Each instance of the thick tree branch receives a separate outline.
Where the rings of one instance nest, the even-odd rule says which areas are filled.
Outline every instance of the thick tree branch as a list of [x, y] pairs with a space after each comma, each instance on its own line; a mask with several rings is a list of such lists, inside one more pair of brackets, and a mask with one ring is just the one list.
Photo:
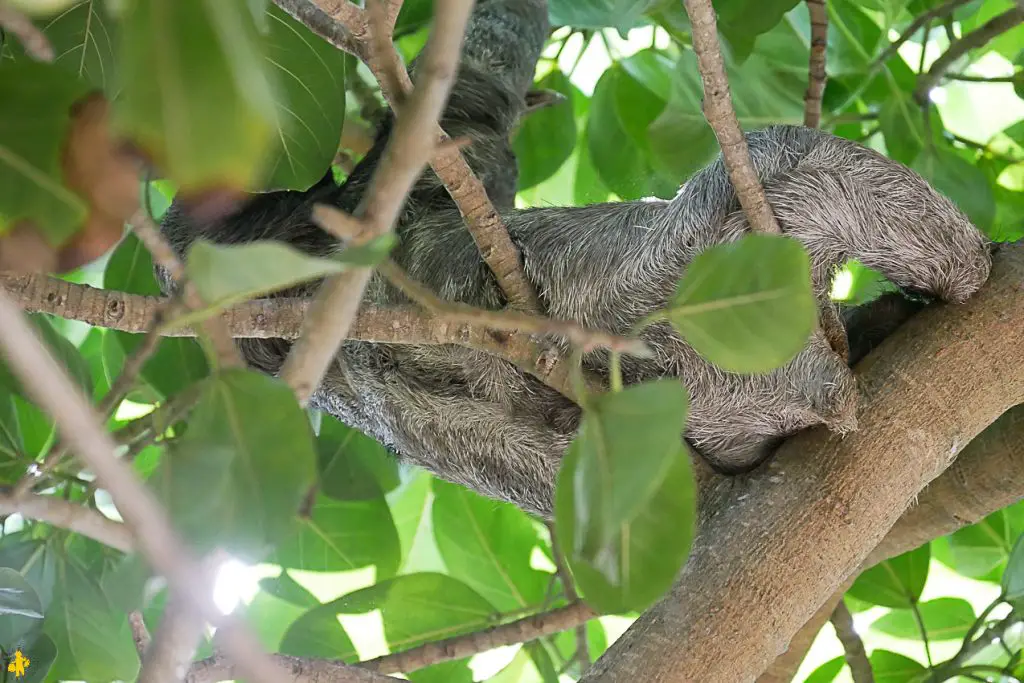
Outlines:
[[822, 113], [822, 101], [827, 81], [826, 61], [828, 30], [828, 14], [825, 0], [807, 0], [811, 26], [808, 87], [805, 96], [805, 104], [804, 125], [813, 128], [819, 127]]
[[0, 516], [18, 514], [28, 519], [44, 522], [80, 534], [128, 554], [134, 550], [135, 544], [130, 529], [124, 524], [111, 519], [94, 510], [62, 499], [58, 497], [28, 494], [19, 498], [5, 493], [0, 493]]
[[951, 44], [947, 49], [931, 66], [927, 74], [920, 76], [915, 91], [915, 98], [921, 103], [928, 102], [930, 92], [940, 81], [953, 64], [971, 50], [982, 47], [994, 38], [1024, 22], [1024, 8], [1016, 6], [993, 18], [980, 27]]
[[705, 116], [719, 143], [730, 179], [752, 229], [759, 232], [782, 234], [753, 165], [747, 144], [732, 104], [727, 77], [718, 39], [715, 11], [710, 0], [683, 0], [691, 23], [693, 47], [697, 57], [704, 93], [703, 107]]
[[275, 4], [294, 18], [305, 25], [313, 32], [335, 47], [351, 54], [359, 56], [362, 43], [365, 39], [367, 30], [365, 17], [360, 9], [348, 0], [322, 0], [318, 3], [307, 0], [274, 0]]
[[851, 578], [793, 638], [787, 651], [774, 662], [765, 675], [758, 679], [758, 683], [788, 683], [795, 674], [817, 633], [827, 620], [832, 609], [857, 574], [875, 564], [913, 549], [936, 538], [949, 534], [964, 526], [979, 522], [985, 517], [1024, 498], [1024, 405], [1018, 405], [1007, 411], [965, 447], [954, 464], [928, 485]]
[[955, 455], [996, 418], [1024, 397], [1024, 246], [1006, 247], [996, 256], [990, 282], [964, 306], [940, 306], [916, 316], [858, 365], [862, 393], [868, 401], [859, 414], [860, 430], [842, 439], [823, 430], [806, 431], [786, 441], [771, 462], [750, 475], [736, 478], [706, 490], [699, 533], [683, 573], [663, 601], [649, 610], [612, 646], [583, 680], [589, 682], [633, 679], [663, 683], [687, 680], [749, 681], [760, 674], [820, 605], [859, 567], [926, 484], [945, 469]]
[[852, 616], [844, 601], [840, 600], [833, 611], [830, 619], [835, 629], [836, 634], [843, 647], [847, 664], [849, 666], [854, 683], [874, 683], [874, 676], [862, 639], [855, 629]]
[[[431, 133], [442, 111], [455, 78], [463, 36], [472, 6], [468, 0], [439, 0], [436, 4], [434, 28], [424, 52], [421, 77], [402, 116], [398, 118], [394, 130], [362, 203], [355, 213], [364, 224], [368, 240], [392, 230], [407, 195], [434, 150], [434, 139]], [[313, 302], [303, 327], [303, 332], [286, 359], [281, 374], [304, 406], [310, 399], [354, 320], [364, 291], [372, 273], [372, 268], [353, 268], [325, 282]]]
[[[288, 671], [288, 675], [280, 680], [290, 683], [394, 683], [401, 680], [356, 666], [352, 666], [340, 661], [304, 658], [278, 654], [272, 656], [276, 665]], [[184, 679], [184, 683], [214, 683], [221, 681], [237, 679], [239, 668], [223, 656], [217, 654], [212, 657], [194, 663]]]

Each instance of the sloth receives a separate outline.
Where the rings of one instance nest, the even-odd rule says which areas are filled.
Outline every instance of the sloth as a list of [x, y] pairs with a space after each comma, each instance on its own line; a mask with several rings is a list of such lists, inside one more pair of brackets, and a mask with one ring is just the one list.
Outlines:
[[[667, 302], [686, 267], [702, 250], [737, 239], [751, 231], [720, 157], [688, 179], [674, 198], [520, 210], [513, 208], [518, 173], [509, 138], [522, 114], [548, 28], [545, 0], [478, 0], [468, 28], [458, 75], [440, 124], [450, 136], [469, 139], [464, 153], [505, 222], [546, 315], [621, 334]], [[578, 426], [581, 410], [562, 395], [509, 363], [484, 352], [453, 345], [386, 344], [346, 340], [310, 403], [378, 440], [403, 461], [422, 466], [438, 476], [545, 517], [552, 515], [554, 484], [561, 459]], [[903, 290], [955, 302], [964, 301], [986, 281], [991, 262], [988, 242], [955, 205], [908, 168], [858, 144], [817, 130], [780, 125], [746, 134], [752, 160], [784, 235], [801, 242], [810, 256], [812, 285], [824, 308], [835, 270], [851, 258], [876, 269]], [[667, 376], [679, 378], [691, 395], [685, 438], [694, 452], [723, 472], [747, 470], [765, 458], [782, 438], [817, 424], [841, 432], [854, 428], [858, 388], [848, 363], [817, 333], [794, 359], [773, 372], [749, 375], [727, 372], [703, 358], [667, 324], [655, 324], [641, 334], [653, 353], [647, 358], [623, 357], [621, 372], [626, 385]], [[224, 244], [276, 239], [313, 255], [331, 254], [342, 246], [313, 223], [310, 209], [319, 202], [354, 212], [388, 142], [394, 119], [388, 113], [380, 123], [373, 148], [339, 187], [330, 172], [310, 190], [255, 193], [228, 216], [204, 223], [190, 216], [181, 202], [175, 202], [162, 221], [162, 231], [182, 256], [197, 237]], [[445, 188], [428, 168], [407, 198], [396, 228], [400, 242], [391, 256], [413, 277], [443, 298], [497, 310], [507, 303]], [[843, 311], [853, 362], [922, 304], [895, 293], [870, 306]], [[238, 340], [248, 364], [264, 373], [277, 374], [290, 347], [285, 340]], [[397, 289], [375, 274], [363, 302], [376, 305], [409, 303]], [[583, 357], [585, 369], [607, 378], [607, 356], [594, 352]], [[317, 284], [280, 293], [313, 295]], [[171, 286], [166, 273], [157, 271], [166, 292]]]

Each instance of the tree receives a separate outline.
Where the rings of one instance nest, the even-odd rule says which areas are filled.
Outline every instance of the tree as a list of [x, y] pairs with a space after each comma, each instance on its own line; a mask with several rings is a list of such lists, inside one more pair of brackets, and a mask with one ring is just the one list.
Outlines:
[[[1024, 251], [1004, 244], [986, 287], [964, 307], [930, 307], [903, 326], [856, 369], [867, 396], [857, 433], [842, 440], [812, 430], [789, 439], [766, 465], [745, 476], [721, 477], [692, 462], [678, 436], [687, 401], [676, 383], [617, 387], [595, 394], [570, 357], [554, 359], [542, 379], [582, 403], [587, 419], [563, 466], [559, 495], [576, 495], [551, 524], [393, 462], [377, 442], [304, 406], [341, 339], [469, 344], [537, 373], [535, 333], [561, 334], [576, 346], [638, 353], [635, 340], [543, 318], [504, 227], [454, 141], [437, 129], [472, 2], [382, 0], [363, 9], [344, 0], [131, 0], [0, 1], [0, 388], [0, 658], [18, 680], [281, 680], [382, 681], [399, 672], [416, 681], [791, 680], [812, 639], [830, 617], [845, 653], [824, 661], [817, 647], [805, 666], [814, 681], [835, 680], [847, 663], [854, 680], [1022, 680], [1020, 631], [1024, 613], [1024, 356]], [[751, 224], [764, 234], [701, 257], [712, 274], [698, 294], [725, 312], [700, 321], [713, 340], [699, 349], [717, 362], [771, 367], [790, 358], [813, 327], [751, 338], [721, 332], [778, 310], [813, 310], [803, 252], [781, 237], [738, 132], [742, 128], [803, 121], [878, 149], [921, 173], [998, 243], [1024, 238], [1024, 128], [1019, 124], [1024, 8], [1007, 0], [831, 0], [632, 2], [550, 0], [551, 33], [516, 141], [521, 204], [578, 204], [670, 194], [721, 148]], [[387, 101], [400, 115], [365, 205], [355, 216], [320, 209], [318, 222], [350, 245], [334, 259], [313, 259], [268, 243], [228, 248], [199, 245], [180, 263], [154, 226], [175, 194], [213, 213], [252, 189], [310, 187], [330, 165], [341, 179], [372, 144], [372, 124]], [[452, 306], [397, 273], [387, 258], [402, 199], [428, 162], [451, 192], [512, 306], [503, 312]], [[242, 369], [232, 336], [298, 339], [279, 380]], [[240, 607], [226, 615], [211, 601], [209, 587], [239, 561], [262, 577]], [[374, 267], [411, 293], [417, 307], [359, 309], [360, 295]], [[839, 276], [835, 297], [864, 303], [893, 287], [877, 274], [853, 262]], [[274, 290], [325, 277], [316, 301], [259, 298]], [[766, 284], [785, 293], [760, 307], [727, 305], [731, 296]], [[597, 458], [635, 468], [637, 484], [602, 481]], [[151, 273], [155, 261], [183, 284], [180, 296], [163, 299]], [[940, 567], [983, 582], [988, 589], [935, 586]], [[423, 49], [424, 76], [413, 87], [403, 65]], [[613, 446], [640, 436], [658, 446], [639, 456]], [[609, 649], [613, 613], [637, 619]], [[695, 322], [682, 305], [672, 318], [684, 335]], [[766, 277], [747, 282], [751, 252]], [[379, 614], [382, 635], [365, 628], [370, 613]], [[486, 676], [476, 665], [488, 660], [502, 669]], [[492, 650], [522, 643], [507, 660]], [[602, 451], [596, 432], [617, 435]], [[863, 641], [853, 624], [871, 619]]]

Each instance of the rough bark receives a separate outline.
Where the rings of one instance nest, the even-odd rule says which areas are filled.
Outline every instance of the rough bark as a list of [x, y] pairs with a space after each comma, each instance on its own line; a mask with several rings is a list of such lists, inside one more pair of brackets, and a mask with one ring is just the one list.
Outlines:
[[996, 257], [991, 280], [976, 297], [963, 306], [939, 306], [914, 318], [857, 366], [865, 403], [858, 432], [843, 438], [815, 429], [788, 440], [769, 464], [755, 472], [706, 491], [699, 534], [682, 575], [662, 602], [647, 611], [602, 657], [583, 681], [750, 681], [760, 674], [809, 618], [866, 559], [924, 486], [942, 472], [963, 447], [999, 416], [1024, 397], [1024, 247], [1007, 247]]

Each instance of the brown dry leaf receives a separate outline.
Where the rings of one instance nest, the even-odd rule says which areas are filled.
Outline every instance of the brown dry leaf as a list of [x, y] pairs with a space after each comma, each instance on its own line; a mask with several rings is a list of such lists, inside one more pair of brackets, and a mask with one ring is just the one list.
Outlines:
[[122, 236], [125, 223], [139, 206], [139, 184], [137, 159], [121, 144], [111, 137], [109, 125], [109, 102], [98, 92], [76, 103], [71, 112], [71, 123], [62, 161], [65, 184], [85, 200], [89, 208], [89, 214], [82, 228], [61, 250], [58, 267], [62, 270], [69, 270], [94, 260], [111, 248]]

